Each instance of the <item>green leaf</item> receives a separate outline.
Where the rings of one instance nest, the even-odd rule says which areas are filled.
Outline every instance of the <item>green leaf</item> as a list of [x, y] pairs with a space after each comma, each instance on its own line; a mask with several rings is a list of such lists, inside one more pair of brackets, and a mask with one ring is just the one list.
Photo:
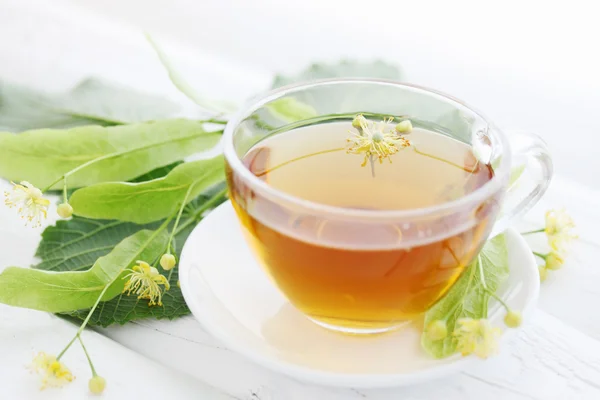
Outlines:
[[176, 167], [164, 177], [145, 182], [137, 183], [118, 182], [110, 183], [102, 183], [82, 188], [74, 192], [69, 201], [73, 208], [75, 214], [83, 217], [99, 219], [113, 219], [138, 223], [142, 224], [165, 218], [178, 210], [189, 189], [188, 199], [193, 199], [205, 189], [224, 180], [224, 161], [222, 155], [214, 158], [185, 163]]
[[467, 269], [455, 284], [442, 299], [435, 304], [425, 315], [424, 329], [433, 321], [442, 320], [446, 322], [449, 334], [445, 339], [434, 341], [430, 339], [426, 332], [422, 334], [421, 343], [426, 352], [436, 358], [445, 358], [455, 353], [457, 343], [452, 334], [455, 328], [456, 321], [461, 318], [471, 318], [476, 319], [487, 318], [489, 294], [485, 292], [481, 277], [481, 271], [488, 289], [495, 293], [501, 283], [507, 279], [509, 274], [508, 261], [508, 255], [504, 235], [498, 235], [486, 243], [478, 257]]
[[400, 80], [402, 77], [402, 73], [399, 67], [387, 63], [380, 60], [372, 62], [362, 62], [356, 61], [344, 60], [340, 62], [331, 64], [319, 63], [312, 64], [312, 65], [295, 76], [277, 75], [272, 84], [272, 88], [275, 88], [291, 84], [296, 83], [319, 79], [348, 77], [367, 78], [375, 78], [395, 80]]
[[284, 97], [271, 102], [266, 106], [273, 116], [285, 122], [289, 123], [299, 121], [318, 116], [317, 112], [313, 107], [298, 100], [292, 97]]
[[103, 125], [114, 125], [114, 123], [105, 122], [78, 116], [69, 115], [68, 113], [58, 112], [51, 107], [53, 100], [51, 96], [36, 92], [21, 86], [0, 82], [0, 131], [18, 132], [26, 130], [45, 128], [69, 128], [77, 126], [94, 124]]
[[56, 272], [50, 272], [33, 269], [14, 267], [7, 267], [0, 276], [0, 302], [9, 305], [57, 313], [72, 311], [93, 306], [104, 289], [108, 285], [110, 286], [102, 298], [103, 302], [121, 294], [125, 283], [122, 277], [126, 273], [125, 269], [132, 267], [138, 259], [154, 260], [159, 256], [166, 246], [168, 236], [166, 231], [156, 232], [145, 230], [141, 230], [118, 243], [110, 253], [97, 259], [91, 268], [86, 271]]
[[[65, 221], [58, 221], [56, 225], [46, 228], [36, 254], [43, 262], [33, 267], [49, 271], [74, 271], [88, 269], [96, 259], [108, 253], [120, 241], [142, 229], [155, 229], [160, 223], [154, 223], [142, 226], [128, 222], [100, 220], [92, 220], [78, 217]], [[176, 285], [178, 277], [176, 266], [170, 278], [171, 289], [163, 294], [163, 307], [149, 307], [146, 301], [138, 300], [136, 296], [129, 296], [122, 294], [111, 300], [100, 304], [90, 319], [90, 325], [107, 326], [116, 323], [123, 324], [132, 320], [147, 318], [173, 318], [190, 314], [180, 290]], [[225, 200], [224, 185], [220, 185], [198, 197], [186, 207], [179, 226], [179, 231], [175, 237], [177, 259], [188, 236], [206, 211], [216, 206]], [[82, 320], [87, 316], [88, 309], [68, 313]]]
[[[62, 130], [44, 129], [29, 131], [8, 137], [3, 137], [0, 149], [0, 176], [13, 181], [26, 180], [38, 187], [44, 188], [56, 181], [59, 177], [75, 168], [100, 157], [105, 158], [71, 175], [67, 181], [69, 189], [109, 181], [127, 181], [158, 167], [167, 165], [189, 155], [209, 149], [220, 140], [221, 131], [205, 131], [202, 122], [182, 119], [167, 120], [110, 127], [88, 126]], [[56, 189], [61, 187], [61, 183], [52, 186]]]
[[50, 107], [54, 110], [76, 117], [80, 117], [110, 124], [123, 124], [144, 122], [155, 120], [171, 118], [181, 110], [180, 106], [175, 103], [165, 99], [164, 97], [141, 92], [129, 88], [94, 78], [88, 78], [80, 83], [71, 91], [65, 94], [54, 97]]
[[184, 162], [182, 161], [178, 161], [171, 164], [161, 167], [152, 170], [129, 181], [135, 183], [144, 182], [164, 177], [166, 175], [176, 167]]
[[181, 110], [177, 104], [158, 96], [139, 92], [132, 89], [94, 78], [89, 78], [76, 85], [74, 89], [64, 93], [54, 94], [41, 93], [21, 86], [0, 82], [0, 131], [18, 132], [27, 130], [47, 128], [69, 128], [86, 125], [95, 125], [108, 126], [167, 118], [175, 115]]
[[203, 109], [218, 113], [227, 113], [234, 112], [237, 108], [236, 106], [228, 102], [222, 101], [208, 100], [195, 91], [177, 70], [161, 47], [157, 44], [149, 34], [145, 34], [148, 41], [153, 48], [163, 66], [167, 71], [169, 78], [175, 87], [184, 95]]

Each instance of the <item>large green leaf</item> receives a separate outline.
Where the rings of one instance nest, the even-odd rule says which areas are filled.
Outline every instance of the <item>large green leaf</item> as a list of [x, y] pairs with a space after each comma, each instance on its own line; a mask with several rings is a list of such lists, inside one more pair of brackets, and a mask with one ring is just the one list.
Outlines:
[[[205, 131], [202, 122], [182, 119], [167, 120], [110, 127], [90, 126], [78, 127], [66, 130], [43, 129], [30, 131], [2, 138], [0, 149], [0, 176], [15, 181], [25, 180], [43, 188], [55, 182], [57, 178], [79, 166], [100, 157], [108, 157], [71, 175], [68, 180], [68, 187], [73, 188], [109, 181], [127, 181], [158, 167], [170, 164], [186, 156], [209, 149], [220, 140], [221, 131]], [[61, 187], [59, 182], [54, 188]]]
[[[452, 333], [459, 318], [471, 318], [476, 319], [487, 318], [489, 294], [484, 290], [484, 283], [491, 292], [495, 292], [501, 283], [505, 281], [509, 275], [508, 256], [504, 235], [498, 235], [487, 242], [476, 260], [472, 263], [446, 295], [425, 314], [425, 328], [432, 322], [439, 320], [445, 321], [449, 333], [447, 337], [441, 340], [432, 340], [426, 332], [422, 333], [421, 343], [423, 348], [431, 355], [436, 358], [445, 358], [455, 353], [457, 342]], [[484, 278], [485, 284], [482, 280], [482, 273]]]
[[[155, 229], [160, 223], [154, 223], [142, 226], [129, 222], [87, 219], [79, 217], [75, 217], [70, 220], [57, 222], [56, 226], [48, 227], [44, 232], [36, 254], [42, 261], [33, 268], [51, 271], [75, 271], [88, 269], [96, 259], [108, 253], [118, 242], [142, 229]], [[129, 296], [122, 294], [111, 300], [100, 304], [90, 319], [90, 324], [104, 326], [116, 323], [123, 324], [132, 320], [146, 318], [173, 318], [190, 314], [180, 290], [177, 286], [178, 275], [176, 266], [170, 277], [171, 289], [163, 294], [163, 307], [149, 307], [146, 301], [139, 301], [136, 296]], [[187, 206], [180, 222], [179, 231], [175, 237], [177, 259], [189, 234], [204, 213], [225, 200], [224, 185], [219, 185], [196, 199]], [[88, 311], [84, 309], [68, 313], [83, 320], [87, 315]]]
[[95, 78], [88, 78], [80, 83], [71, 91], [53, 98], [51, 109], [76, 117], [81, 117], [107, 123], [118, 124], [136, 123], [171, 118], [180, 112], [181, 107], [177, 104], [159, 96], [142, 92]]
[[291, 123], [294, 122], [299, 121], [318, 116], [317, 111], [310, 105], [303, 103], [292, 97], [284, 97], [269, 103], [266, 107], [273, 116], [285, 122]]
[[167, 234], [165, 230], [158, 232], [146, 230], [141, 230], [136, 233], [122, 240], [107, 254], [97, 259], [91, 268], [85, 271], [51, 272], [33, 269], [16, 267], [8, 267], [0, 275], [0, 302], [9, 305], [51, 312], [68, 312], [93, 306], [104, 289], [109, 284], [109, 288], [102, 297], [103, 301], [110, 300], [121, 293], [125, 283], [122, 277], [126, 273], [125, 269], [132, 267], [138, 259], [152, 260], [157, 258], [165, 248], [167, 240]]
[[346, 60], [340, 62], [330, 64], [320, 63], [316, 63], [296, 75], [291, 76], [281, 75], [277, 75], [272, 84], [272, 88], [276, 88], [281, 86], [318, 79], [350, 77], [363, 78], [376, 78], [394, 80], [398, 80], [402, 79], [402, 72], [399, 67], [387, 63], [380, 60], [372, 62], [365, 62]]
[[165, 218], [176, 211], [185, 197], [192, 200], [209, 187], [224, 180], [224, 161], [222, 155], [211, 159], [194, 161], [179, 165], [164, 177], [145, 182], [137, 183], [118, 182], [98, 184], [82, 188], [74, 192], [69, 201], [73, 207], [75, 214], [83, 217], [101, 219], [113, 219], [138, 223], [146, 223]]
[[114, 125], [114, 123], [105, 122], [59, 112], [51, 108], [52, 100], [50, 96], [16, 85], [0, 82], [0, 131], [18, 132], [26, 130], [45, 128], [69, 128], [77, 126], [94, 124], [103, 125]]
[[89, 78], [76, 85], [74, 89], [64, 93], [52, 94], [38, 92], [22, 86], [0, 82], [0, 131], [18, 132], [27, 130], [47, 128], [68, 128], [85, 125], [95, 125], [108, 126], [167, 118], [175, 115], [181, 110], [178, 105], [161, 97], [140, 92], [109, 82], [94, 78]]

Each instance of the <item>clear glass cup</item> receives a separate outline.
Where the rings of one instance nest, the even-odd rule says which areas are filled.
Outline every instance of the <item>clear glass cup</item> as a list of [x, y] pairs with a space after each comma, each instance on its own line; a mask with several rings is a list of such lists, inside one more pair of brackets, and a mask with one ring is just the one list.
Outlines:
[[[505, 230], [514, 218], [522, 214], [538, 201], [548, 187], [552, 174], [552, 163], [544, 142], [537, 136], [525, 133], [508, 134], [500, 130], [482, 114], [451, 96], [417, 86], [388, 81], [359, 79], [334, 79], [284, 87], [253, 101], [228, 123], [224, 136], [224, 152], [231, 200], [249, 243], [270, 277], [292, 304], [316, 323], [330, 329], [350, 333], [377, 333], [393, 329], [422, 314], [446, 293], [476, 255], [488, 238]], [[344, 208], [308, 201], [278, 190], [251, 172], [241, 160], [251, 148], [265, 138], [300, 127], [350, 120], [358, 113], [409, 117], [417, 125], [451, 137], [471, 146], [478, 159], [493, 168], [493, 177], [482, 186], [460, 198], [433, 206], [403, 210], [369, 210]], [[282, 107], [291, 107], [295, 110], [310, 109], [310, 119], [281, 114]], [[368, 232], [368, 235], [322, 234], [326, 223], [326, 232]]]

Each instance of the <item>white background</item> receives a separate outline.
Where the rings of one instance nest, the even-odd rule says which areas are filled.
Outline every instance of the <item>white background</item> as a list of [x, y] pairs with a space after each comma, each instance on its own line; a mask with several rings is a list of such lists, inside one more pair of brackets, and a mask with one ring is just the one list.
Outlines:
[[572, 179], [600, 188], [600, 179], [590, 163], [596, 156], [600, 132], [600, 26], [598, 19], [600, 5], [592, 0], [555, 1], [419, 0], [310, 0], [292, 1], [270, 0], [69, 0], [79, 6], [187, 45], [201, 54], [209, 53], [239, 65], [249, 66], [256, 70], [275, 71], [298, 70], [314, 60], [337, 60], [342, 57], [367, 59], [378, 58], [402, 64], [408, 81], [432, 87], [461, 98], [490, 116], [499, 126], [533, 130], [545, 137], [556, 157], [558, 170]]

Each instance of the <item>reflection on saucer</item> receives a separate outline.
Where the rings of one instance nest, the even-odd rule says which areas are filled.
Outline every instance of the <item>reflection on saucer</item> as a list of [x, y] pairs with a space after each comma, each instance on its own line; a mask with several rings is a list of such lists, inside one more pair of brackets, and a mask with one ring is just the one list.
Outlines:
[[[414, 358], [416, 353], [421, 353], [420, 346], [420, 328], [412, 324], [407, 325], [396, 331], [373, 335], [351, 335], [330, 331], [315, 324], [293, 307], [290, 303], [285, 303], [275, 315], [264, 322], [261, 332], [268, 344], [278, 350], [287, 362], [330, 371], [342, 372], [352, 374], [373, 372], [375, 367], [378, 373], [398, 373], [398, 360], [410, 360]], [[400, 340], [409, 345], [403, 346], [393, 346]], [[407, 369], [414, 370], [416, 366], [412, 364]]]

